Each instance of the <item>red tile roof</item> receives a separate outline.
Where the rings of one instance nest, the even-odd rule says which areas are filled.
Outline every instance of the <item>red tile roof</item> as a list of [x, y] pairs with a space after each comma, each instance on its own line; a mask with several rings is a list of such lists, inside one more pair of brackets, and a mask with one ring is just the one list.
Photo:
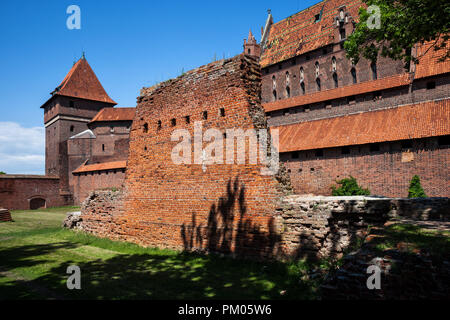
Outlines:
[[396, 75], [380, 79], [363, 82], [342, 87], [322, 91], [306, 95], [296, 96], [289, 98], [263, 104], [265, 111], [269, 112], [298, 106], [341, 98], [366, 93], [373, 92], [385, 89], [408, 85], [410, 82], [410, 78], [409, 74], [405, 73], [404, 74]]
[[[310, 51], [314, 50], [334, 42], [334, 19], [338, 14], [338, 8], [345, 5], [347, 10], [356, 22], [358, 20], [358, 13], [359, 7], [363, 5], [361, 0], [324, 0], [306, 9], [291, 16], [272, 25], [266, 43], [266, 48], [263, 52], [260, 62], [262, 67], [268, 66], [304, 53]], [[315, 16], [322, 11], [321, 21], [315, 22]]]
[[312, 121], [277, 127], [272, 127], [271, 130], [279, 128], [279, 136], [280, 152], [286, 152], [364, 144], [445, 135], [450, 134], [450, 99], [445, 100], [433, 101], [398, 107], [391, 109], [368, 112], [320, 120]]
[[61, 83], [55, 90], [53, 94], [86, 99], [114, 104], [117, 104], [108, 95], [85, 58], [82, 58], [76, 62]]
[[98, 112], [96, 116], [91, 120], [91, 123], [95, 122], [108, 121], [108, 122], [113, 121], [133, 121], [136, 108], [103, 108], [102, 110]]
[[430, 76], [441, 74], [448, 73], [450, 72], [450, 59], [447, 59], [443, 62], [438, 61], [440, 57], [442, 57], [446, 51], [450, 49], [450, 42], [447, 43], [447, 47], [439, 50], [435, 52], [434, 48], [430, 48], [434, 42], [429, 42], [422, 45], [418, 45], [417, 51], [417, 55], [419, 59], [419, 64], [416, 65], [415, 78], [416, 79], [424, 78]]
[[127, 167], [127, 161], [114, 161], [112, 162], [107, 162], [95, 164], [84, 164], [80, 166], [80, 167], [73, 171], [73, 173], [78, 173], [89, 172], [107, 170], [118, 169], [122, 169]]

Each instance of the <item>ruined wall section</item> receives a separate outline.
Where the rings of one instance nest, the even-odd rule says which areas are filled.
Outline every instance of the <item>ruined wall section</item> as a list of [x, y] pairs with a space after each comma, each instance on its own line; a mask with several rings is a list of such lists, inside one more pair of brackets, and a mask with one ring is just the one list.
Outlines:
[[[210, 251], [266, 257], [276, 253], [277, 236], [274, 227], [274, 211], [285, 187], [281, 185], [275, 177], [261, 175], [262, 164], [249, 164], [247, 150], [245, 164], [174, 164], [170, 154], [179, 141], [171, 141], [172, 132], [176, 129], [187, 129], [193, 142], [195, 122], [201, 122], [203, 129], [215, 128], [224, 133], [226, 129], [239, 128], [243, 130], [268, 127], [260, 101], [260, 69], [257, 61], [248, 56], [240, 55], [230, 59], [217, 61], [151, 88], [143, 89], [138, 100], [137, 110], [130, 136], [130, 146], [125, 186], [125, 200], [123, 208], [115, 211], [111, 223], [115, 226], [95, 227], [97, 217], [90, 206], [85, 206], [83, 222], [94, 233], [109, 237], [135, 242], [143, 245], [177, 249]], [[203, 142], [203, 147], [210, 143]]]

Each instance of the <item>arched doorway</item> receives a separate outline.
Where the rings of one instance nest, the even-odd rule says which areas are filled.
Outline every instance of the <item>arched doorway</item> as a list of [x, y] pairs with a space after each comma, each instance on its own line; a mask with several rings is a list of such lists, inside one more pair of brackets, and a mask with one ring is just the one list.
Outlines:
[[42, 198], [34, 198], [30, 200], [30, 209], [32, 210], [36, 210], [41, 208], [45, 208], [46, 206], [46, 200]]

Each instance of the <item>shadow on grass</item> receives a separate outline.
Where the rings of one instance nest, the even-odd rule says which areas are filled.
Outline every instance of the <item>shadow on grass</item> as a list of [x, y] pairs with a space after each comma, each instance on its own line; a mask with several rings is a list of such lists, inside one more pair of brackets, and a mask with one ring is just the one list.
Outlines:
[[[2, 286], [0, 280], [0, 299], [23, 299], [37, 297], [24, 289], [38, 292], [40, 299], [59, 297], [67, 299], [281, 299], [314, 299], [316, 284], [312, 282], [302, 282], [295, 266], [276, 262], [268, 263], [234, 260], [213, 255], [203, 256], [191, 253], [165, 254], [161, 252], [137, 254], [119, 254], [111, 258], [80, 262], [67, 260], [50, 269], [45, 269], [45, 264], [54, 257], [46, 256], [59, 249], [73, 249], [80, 245], [69, 243], [57, 243], [45, 245], [29, 245], [1, 250], [0, 255], [3, 268], [13, 269], [17, 267], [29, 267], [42, 265], [42, 275], [26, 284], [23, 279], [12, 280]], [[75, 264], [81, 268], [81, 290], [67, 290], [66, 281], [69, 276], [66, 272], [68, 266]], [[287, 294], [280, 295], [283, 290]], [[51, 292], [47, 297], [46, 292]]]

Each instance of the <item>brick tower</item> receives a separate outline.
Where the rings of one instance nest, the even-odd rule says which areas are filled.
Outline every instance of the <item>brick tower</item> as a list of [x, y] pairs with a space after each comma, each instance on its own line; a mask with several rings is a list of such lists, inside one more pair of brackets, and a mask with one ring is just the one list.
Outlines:
[[60, 178], [60, 193], [70, 203], [72, 195], [68, 182], [69, 178], [67, 150], [67, 141], [70, 137], [75, 135], [88, 129], [87, 125], [101, 109], [117, 105], [107, 94], [85, 58], [84, 52], [82, 58], [76, 62], [58, 87], [51, 93], [51, 97], [40, 107], [44, 109], [44, 121], [46, 132], [46, 160], [45, 169], [46, 175], [57, 176]]
[[260, 45], [258, 44], [250, 29], [248, 39], [244, 39], [244, 54], [260, 58], [261, 50]]

